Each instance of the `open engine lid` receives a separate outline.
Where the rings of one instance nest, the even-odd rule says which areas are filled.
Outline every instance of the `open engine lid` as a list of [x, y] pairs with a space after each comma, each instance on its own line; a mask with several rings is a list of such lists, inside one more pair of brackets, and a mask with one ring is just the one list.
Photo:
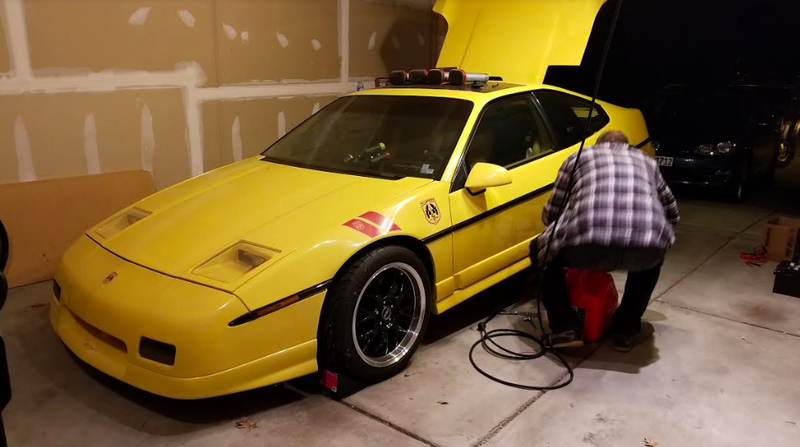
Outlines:
[[503, 77], [505, 81], [521, 83], [542, 83], [548, 67], [552, 65], [580, 65], [597, 14], [606, 0], [437, 0], [433, 9], [444, 17], [449, 27], [437, 65], [441, 67], [457, 67], [470, 72], [480, 72]]

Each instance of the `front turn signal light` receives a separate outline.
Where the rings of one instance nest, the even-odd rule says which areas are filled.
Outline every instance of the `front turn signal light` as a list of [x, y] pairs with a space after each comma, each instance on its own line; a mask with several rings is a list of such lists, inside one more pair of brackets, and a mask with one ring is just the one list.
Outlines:
[[237, 280], [251, 271], [264, 264], [281, 252], [275, 249], [260, 246], [245, 242], [238, 242], [213, 258], [197, 267], [191, 273], [218, 281], [229, 283]]
[[95, 232], [106, 239], [110, 238], [117, 234], [128, 227], [145, 218], [151, 214], [150, 212], [137, 208], [128, 209], [104, 223]]

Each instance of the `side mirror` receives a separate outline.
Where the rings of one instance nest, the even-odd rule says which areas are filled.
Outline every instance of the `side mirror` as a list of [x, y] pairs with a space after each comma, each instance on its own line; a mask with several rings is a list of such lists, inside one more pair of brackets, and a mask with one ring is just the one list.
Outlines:
[[512, 183], [512, 175], [504, 168], [497, 165], [486, 163], [477, 163], [472, 169], [467, 179], [465, 186], [470, 194], [476, 195], [488, 188], [506, 185]]

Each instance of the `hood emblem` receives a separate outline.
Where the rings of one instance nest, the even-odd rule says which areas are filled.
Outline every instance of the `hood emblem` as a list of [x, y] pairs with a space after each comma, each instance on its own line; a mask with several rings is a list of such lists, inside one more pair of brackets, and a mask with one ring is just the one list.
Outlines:
[[103, 280], [103, 284], [107, 284], [114, 280], [117, 276], [118, 275], [117, 272], [113, 272], [113, 271], [107, 275]]

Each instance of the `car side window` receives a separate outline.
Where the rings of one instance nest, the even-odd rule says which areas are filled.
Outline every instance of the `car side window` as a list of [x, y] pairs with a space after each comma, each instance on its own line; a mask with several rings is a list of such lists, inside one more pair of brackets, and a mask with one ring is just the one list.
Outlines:
[[[588, 118], [591, 101], [566, 93], [553, 90], [540, 89], [534, 93], [542, 108], [554, 134], [557, 149], [563, 149], [582, 141]], [[600, 105], [596, 105], [593, 114], [590, 131], [592, 135], [610, 123], [610, 118]]]
[[547, 129], [531, 95], [524, 94], [498, 100], [486, 105], [466, 152], [465, 161], [456, 180], [462, 187], [469, 171], [480, 161], [510, 168], [554, 151], [554, 147]]

